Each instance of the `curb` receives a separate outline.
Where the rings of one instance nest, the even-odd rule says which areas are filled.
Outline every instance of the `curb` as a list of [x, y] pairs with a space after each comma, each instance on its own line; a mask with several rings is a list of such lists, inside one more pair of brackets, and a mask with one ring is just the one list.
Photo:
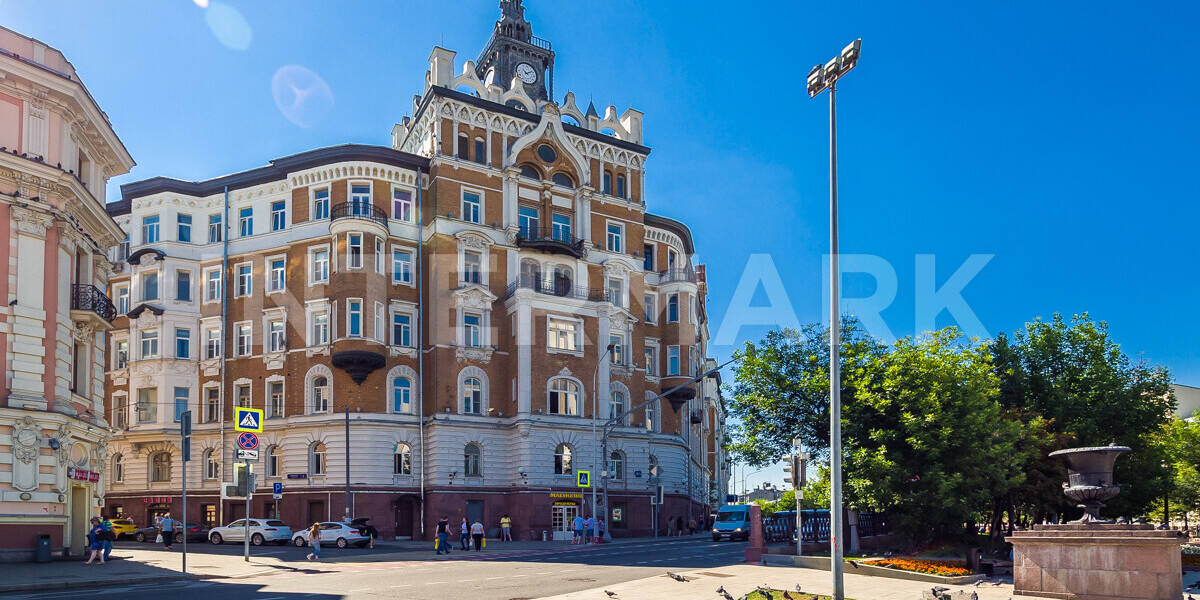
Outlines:
[[89, 580], [67, 581], [21, 584], [0, 584], [0, 593], [37, 590], [53, 590], [104, 587], [116, 584], [123, 585], [132, 585], [187, 580], [197, 580], [243, 579], [273, 574], [269, 571], [261, 570], [257, 572], [230, 576], [212, 574], [178, 573], [171, 575], [131, 576], [113, 580]]

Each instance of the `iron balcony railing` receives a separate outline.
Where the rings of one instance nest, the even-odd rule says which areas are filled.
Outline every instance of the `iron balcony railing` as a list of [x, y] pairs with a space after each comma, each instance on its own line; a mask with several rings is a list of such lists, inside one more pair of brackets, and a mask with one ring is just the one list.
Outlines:
[[517, 239], [518, 246], [536, 248], [551, 251], [559, 250], [572, 255], [577, 258], [581, 257], [584, 250], [584, 240], [580, 238], [575, 238], [561, 229], [549, 228], [520, 227], [518, 232]]
[[387, 213], [381, 209], [369, 203], [363, 202], [345, 202], [332, 207], [330, 214], [331, 220], [336, 220], [344, 218], [353, 218], [370, 220], [375, 222], [386, 228], [388, 224], [388, 220]]
[[71, 310], [80, 310], [93, 312], [106, 322], [112, 323], [116, 316], [116, 308], [106, 294], [95, 286], [88, 284], [72, 284]]
[[696, 273], [693, 269], [687, 268], [677, 268], [673, 269], [669, 269], [659, 272], [659, 282], [664, 283], [676, 281], [685, 281], [695, 283], [697, 280]]
[[523, 276], [508, 286], [506, 297], [510, 297], [519, 289], [528, 289], [537, 293], [561, 297], [600, 302], [607, 300], [607, 291], [603, 289], [596, 289], [571, 285], [570, 280], [560, 279], [545, 279]]
[[478, 56], [475, 64], [481, 65], [493, 49], [494, 43], [498, 37], [517, 40], [528, 44], [540, 49], [547, 50], [552, 50], [551, 42], [545, 39], [530, 35], [528, 39], [524, 39], [514, 36], [502, 31], [494, 31], [492, 35]]

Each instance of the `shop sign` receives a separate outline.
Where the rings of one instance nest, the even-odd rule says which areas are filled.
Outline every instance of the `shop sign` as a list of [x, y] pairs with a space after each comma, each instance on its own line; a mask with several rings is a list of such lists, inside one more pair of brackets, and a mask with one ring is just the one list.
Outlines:
[[75, 480], [90, 482], [99, 482], [99, 473], [97, 472], [74, 468], [68, 468], [68, 478]]
[[614, 506], [612, 510], [612, 522], [622, 522], [623, 518], [624, 506]]
[[171, 498], [168, 496], [152, 496], [148, 497], [143, 497], [143, 504], [168, 504], [171, 502]]
[[552, 504], [555, 506], [569, 506], [573, 507], [578, 506], [578, 501], [556, 501]]
[[582, 499], [582, 492], [550, 492], [549, 497], [553, 499], [554, 498], [577, 499]]

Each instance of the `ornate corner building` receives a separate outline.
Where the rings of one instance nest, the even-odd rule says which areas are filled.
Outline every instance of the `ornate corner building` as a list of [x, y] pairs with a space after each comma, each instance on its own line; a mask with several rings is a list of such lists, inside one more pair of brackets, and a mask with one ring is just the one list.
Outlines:
[[0, 384], [0, 561], [31, 559], [38, 535], [49, 535], [53, 553], [83, 553], [89, 518], [101, 510], [107, 476], [109, 428], [105, 408], [106, 334], [116, 313], [105, 292], [112, 269], [106, 253], [124, 234], [105, 210], [105, 184], [110, 177], [128, 172], [134, 163], [73, 67], [58, 50], [0, 26], [0, 296], [5, 303], [0, 314], [0, 360], [5, 372]]
[[[221, 498], [233, 472], [233, 407], [265, 410], [251, 516], [278, 516], [291, 525], [366, 515], [385, 537], [428, 537], [438, 516], [480, 518], [491, 528], [509, 514], [519, 539], [568, 536], [571, 518], [593, 511], [590, 491], [575, 487], [581, 469], [606, 483], [613, 535], [646, 535], [674, 518], [704, 520], [727, 488], [723, 408], [717, 376], [698, 377], [716, 365], [707, 357], [706, 278], [687, 226], [647, 211], [641, 112], [580, 110], [569, 92], [560, 105], [551, 101], [554, 53], [549, 42], [534, 37], [519, 0], [508, 0], [480, 58], [456, 68], [454, 51], [434, 47], [422, 94], [413, 98], [412, 113], [392, 129], [392, 147], [345, 145], [308, 151], [216, 179], [194, 182], [158, 177], [122, 186], [122, 199], [108, 210], [129, 235], [111, 257], [121, 265], [109, 287], [118, 309], [107, 368], [107, 417], [113, 426], [105, 511], [146, 523], [165, 511], [180, 516], [181, 469], [188, 469], [189, 522], [225, 523], [245, 515], [244, 501]], [[177, 419], [184, 409], [196, 414], [190, 463], [181, 464]], [[271, 498], [274, 483], [282, 483], [282, 499]]]

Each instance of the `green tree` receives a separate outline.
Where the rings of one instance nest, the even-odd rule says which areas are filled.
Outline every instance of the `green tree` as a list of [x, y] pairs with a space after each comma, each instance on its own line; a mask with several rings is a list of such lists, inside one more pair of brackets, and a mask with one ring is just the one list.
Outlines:
[[[1187, 526], [1189, 514], [1200, 509], [1200, 421], [1175, 418], [1163, 429], [1161, 442], [1170, 474], [1168, 493], [1170, 518], [1184, 520]], [[1156, 510], [1151, 513], [1155, 520], [1163, 520], [1162, 512], [1160, 506], [1155, 506]]]

